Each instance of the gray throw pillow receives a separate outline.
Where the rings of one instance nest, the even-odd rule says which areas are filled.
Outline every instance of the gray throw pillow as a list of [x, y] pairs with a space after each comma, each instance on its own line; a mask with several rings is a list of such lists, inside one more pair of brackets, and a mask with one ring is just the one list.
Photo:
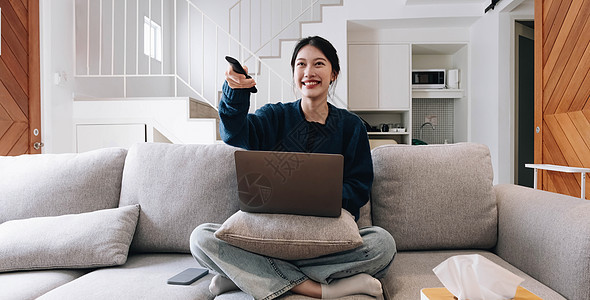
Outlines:
[[340, 217], [333, 218], [279, 214], [250, 213], [239, 211], [226, 220], [215, 233], [216, 237], [232, 245], [254, 253], [286, 260], [308, 259], [352, 249], [360, 246], [363, 242], [354, 219], [350, 213], [343, 209]]
[[123, 174], [120, 205], [141, 204], [141, 210], [136, 232], [131, 247], [131, 252], [179, 252], [190, 253], [190, 235], [197, 226], [203, 223], [221, 223], [238, 210], [238, 193], [234, 157], [235, 148], [224, 144], [198, 145], [151, 143], [139, 143], [129, 149]]
[[25, 270], [68, 268], [91, 268], [120, 265], [126, 262], [130, 244], [134, 233], [139, 213], [139, 205], [131, 205], [125, 207], [101, 210], [87, 213], [47, 217], [42, 217], [8, 221], [0, 225], [0, 272]]
[[497, 234], [497, 210], [495, 194], [493, 190], [493, 175], [490, 152], [486, 145], [472, 143], [460, 143], [456, 144], [416, 146], [402, 145], [393, 145], [383, 146], [373, 149], [372, 153], [375, 177], [371, 194], [373, 225], [379, 226], [390, 232], [395, 239], [398, 251], [413, 250], [422, 250], [491, 248], [496, 244]]
[[81, 213], [118, 207], [123, 167], [127, 150], [122, 148], [106, 148], [83, 153], [21, 155], [16, 157], [0, 157], [0, 223], [10, 220]]

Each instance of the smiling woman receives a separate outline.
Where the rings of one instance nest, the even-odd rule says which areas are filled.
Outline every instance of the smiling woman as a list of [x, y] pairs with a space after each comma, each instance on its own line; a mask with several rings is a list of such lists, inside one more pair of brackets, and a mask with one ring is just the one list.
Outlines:
[[[250, 88], [256, 85], [255, 80], [233, 71], [232, 66], [228, 67], [219, 108], [221, 138], [228, 144], [250, 150], [270, 150], [288, 152], [304, 152], [340, 154], [344, 157], [344, 168], [342, 186], [342, 209], [348, 211], [351, 223], [359, 219], [359, 209], [367, 203], [373, 180], [373, 167], [366, 128], [360, 118], [346, 110], [335, 107], [327, 101], [340, 72], [340, 67], [336, 49], [325, 39], [316, 36], [301, 39], [295, 47], [291, 62], [294, 84], [303, 97], [295, 102], [267, 104], [252, 114], [248, 114], [250, 103]], [[382, 295], [381, 282], [376, 279], [385, 275], [396, 252], [394, 239], [387, 231], [375, 226], [358, 230], [356, 225], [351, 229], [362, 238], [362, 244], [354, 249], [321, 256], [290, 260], [278, 257], [268, 257], [263, 253], [254, 253], [230, 245], [216, 238], [215, 233], [223, 225], [217, 224], [203, 224], [195, 229], [191, 237], [191, 251], [198, 262], [218, 273], [212, 280], [210, 291], [216, 295], [238, 288], [258, 299], [273, 299], [289, 291], [316, 298], [337, 298], [355, 294]], [[302, 223], [300, 230], [306, 232]]]
[[328, 51], [327, 56], [321, 49], [331, 48], [315, 44], [322, 44], [326, 40], [314, 39], [309, 39], [309, 44], [299, 43], [300, 48], [296, 48], [291, 63], [295, 86], [301, 91], [302, 95], [301, 106], [306, 119], [309, 121], [325, 124], [328, 113], [327, 99], [330, 88], [336, 80], [340, 71], [338, 59], [335, 51]]

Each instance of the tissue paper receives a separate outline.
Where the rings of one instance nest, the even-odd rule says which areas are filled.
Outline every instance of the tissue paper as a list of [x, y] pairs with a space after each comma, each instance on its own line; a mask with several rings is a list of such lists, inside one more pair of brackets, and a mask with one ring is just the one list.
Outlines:
[[490, 300], [511, 299], [515, 297], [517, 287], [525, 280], [501, 267], [482, 256], [478, 254], [472, 255], [459, 255], [451, 257], [444, 261], [432, 270], [436, 275], [445, 287], [460, 300]]

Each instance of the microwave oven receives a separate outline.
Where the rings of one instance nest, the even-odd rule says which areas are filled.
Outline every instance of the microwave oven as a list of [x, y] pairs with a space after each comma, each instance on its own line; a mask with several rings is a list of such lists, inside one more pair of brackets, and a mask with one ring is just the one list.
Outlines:
[[417, 89], [441, 89], [445, 88], [446, 76], [446, 69], [430, 69], [426, 70], [412, 70], [412, 88]]

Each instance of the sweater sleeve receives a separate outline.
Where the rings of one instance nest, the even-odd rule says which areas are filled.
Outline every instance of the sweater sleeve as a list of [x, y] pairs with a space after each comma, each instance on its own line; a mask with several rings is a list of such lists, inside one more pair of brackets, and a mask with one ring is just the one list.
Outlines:
[[360, 208], [368, 202], [369, 196], [373, 181], [373, 166], [367, 132], [363, 124], [358, 120], [350, 131], [347, 141], [345, 143], [345, 159], [343, 185], [343, 207], [349, 211], [358, 221]]
[[243, 89], [233, 89], [224, 81], [219, 107], [220, 125], [220, 135], [223, 141], [230, 145], [250, 150], [262, 150], [276, 144], [278, 117], [275, 111], [268, 105], [261, 108], [253, 114], [248, 114], [250, 103], [250, 91]]

